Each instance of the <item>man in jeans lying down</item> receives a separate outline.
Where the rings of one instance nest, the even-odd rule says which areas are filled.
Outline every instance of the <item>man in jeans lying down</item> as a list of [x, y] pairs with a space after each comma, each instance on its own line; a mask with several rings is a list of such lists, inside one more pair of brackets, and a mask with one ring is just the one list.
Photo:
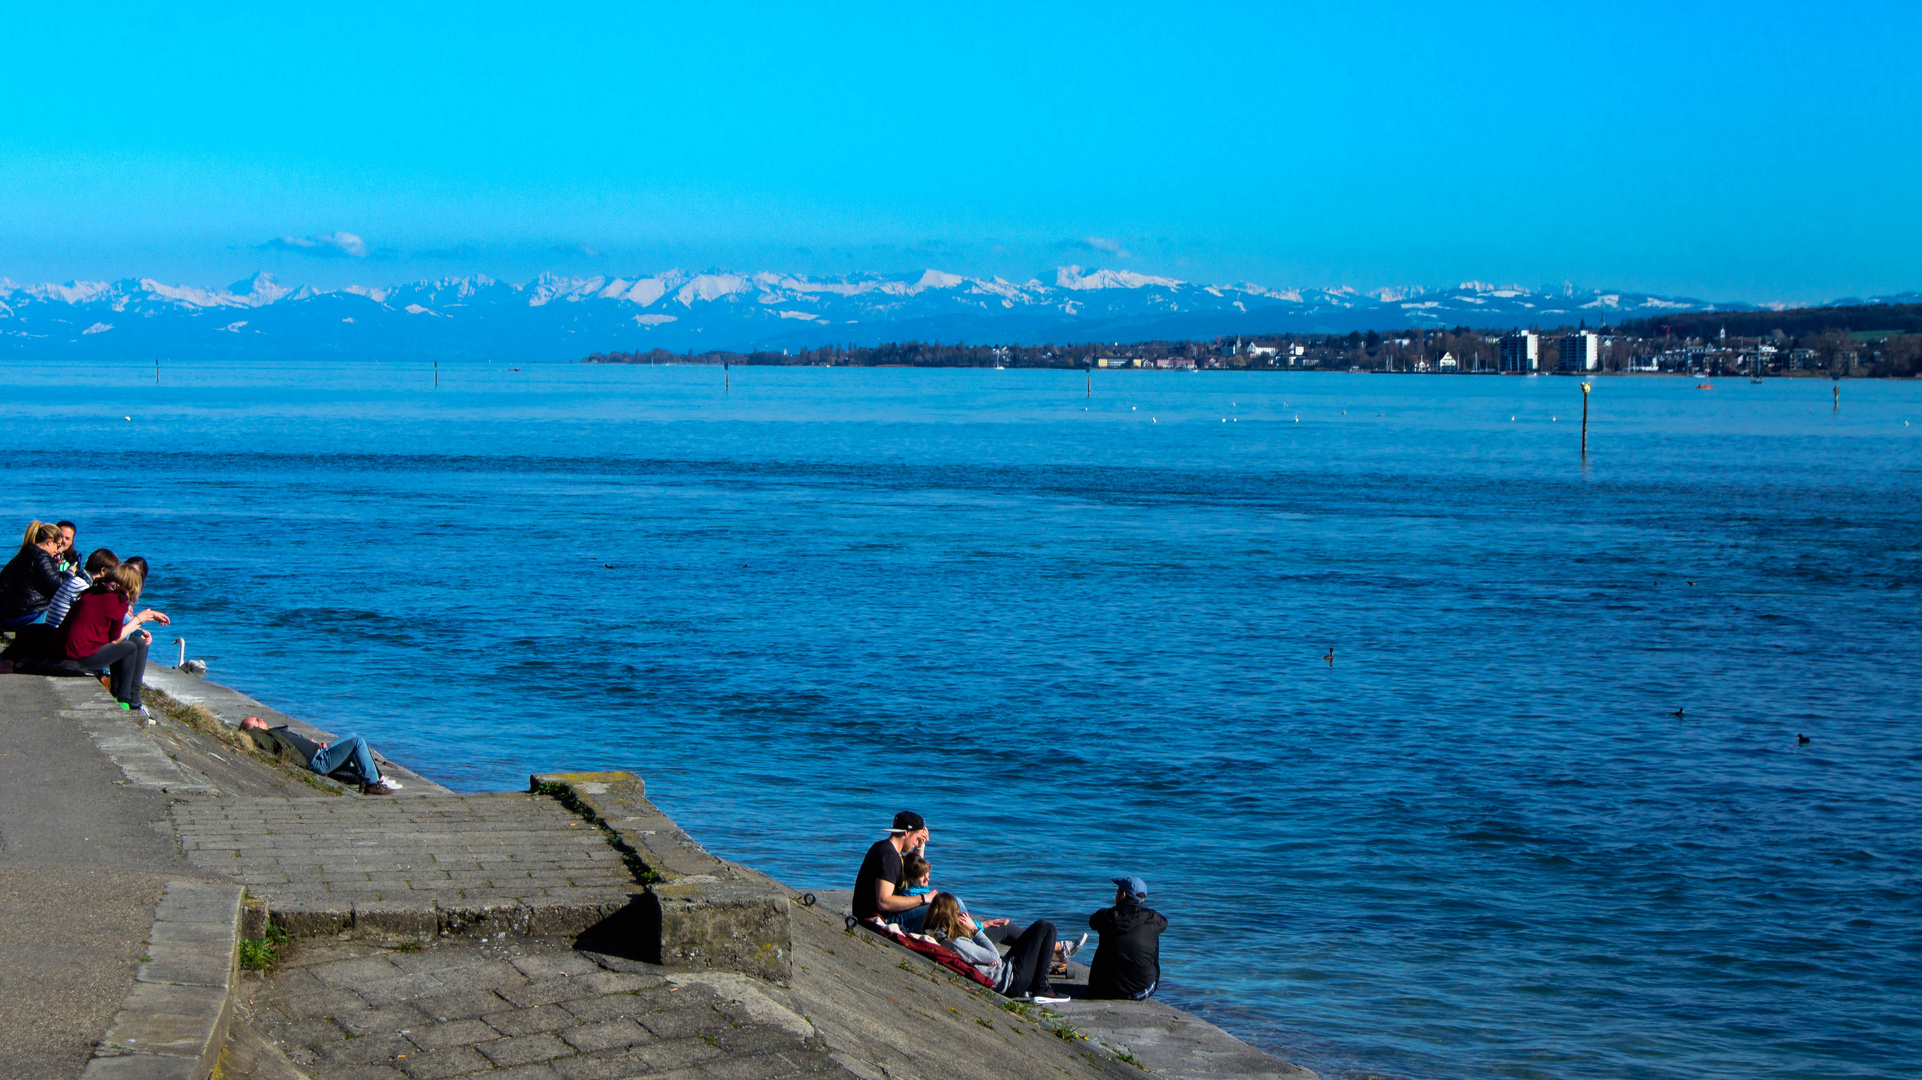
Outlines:
[[390, 794], [401, 789], [402, 785], [382, 775], [365, 740], [357, 736], [348, 736], [329, 743], [318, 742], [291, 731], [286, 725], [270, 728], [264, 721], [252, 716], [244, 718], [240, 726], [261, 748], [278, 756], [292, 756], [303, 762], [313, 772], [326, 776], [345, 769], [361, 787], [363, 794]]

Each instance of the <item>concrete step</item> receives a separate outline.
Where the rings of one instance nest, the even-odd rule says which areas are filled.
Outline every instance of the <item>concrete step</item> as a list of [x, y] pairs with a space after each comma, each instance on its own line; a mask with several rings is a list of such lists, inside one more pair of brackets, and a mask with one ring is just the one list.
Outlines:
[[86, 1080], [207, 1080], [226, 1041], [234, 1004], [242, 895], [240, 886], [197, 882], [172, 882], [157, 906], [147, 948], [132, 988], [81, 1075]]
[[171, 808], [181, 849], [195, 868], [244, 885], [271, 910], [273, 921], [300, 937], [333, 934], [426, 938], [454, 934], [566, 934], [583, 932], [625, 908], [641, 891], [631, 868], [602, 831], [548, 796], [513, 793], [322, 799], [256, 798], [180, 801]]

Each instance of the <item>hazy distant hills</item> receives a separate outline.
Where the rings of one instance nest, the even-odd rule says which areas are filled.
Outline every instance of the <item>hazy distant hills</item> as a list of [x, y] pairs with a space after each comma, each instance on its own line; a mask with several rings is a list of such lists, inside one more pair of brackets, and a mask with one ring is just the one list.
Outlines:
[[268, 273], [218, 290], [171, 286], [149, 279], [22, 286], [0, 278], [0, 355], [61, 357], [306, 358], [573, 360], [598, 351], [767, 349], [904, 340], [1020, 344], [1194, 338], [1269, 332], [1340, 332], [1420, 326], [1551, 327], [1585, 321], [1591, 326], [1684, 311], [1753, 311], [1753, 305], [1572, 288], [1550, 291], [1469, 282], [1450, 288], [1274, 290], [1251, 284], [1205, 285], [1128, 271], [1059, 268], [1053, 283], [970, 278], [929, 270], [917, 277], [858, 275], [840, 278], [672, 271], [644, 277], [542, 278], [514, 285], [481, 276], [327, 291], [280, 286]]

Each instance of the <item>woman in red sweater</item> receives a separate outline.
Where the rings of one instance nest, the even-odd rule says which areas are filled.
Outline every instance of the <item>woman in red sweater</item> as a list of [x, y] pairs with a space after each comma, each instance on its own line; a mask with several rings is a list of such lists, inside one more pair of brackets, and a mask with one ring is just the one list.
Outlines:
[[145, 581], [137, 568], [122, 564], [104, 572], [93, 587], [80, 595], [73, 605], [66, 626], [65, 655], [89, 671], [110, 670], [110, 690], [124, 708], [146, 715], [140, 698], [151, 635], [139, 627], [148, 621], [167, 626], [169, 617], [150, 608], [128, 618], [132, 603], [138, 599]]

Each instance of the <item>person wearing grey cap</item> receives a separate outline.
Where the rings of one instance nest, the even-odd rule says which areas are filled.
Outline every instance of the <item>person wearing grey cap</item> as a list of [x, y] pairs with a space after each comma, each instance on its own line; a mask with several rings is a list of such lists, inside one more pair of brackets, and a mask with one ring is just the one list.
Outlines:
[[1169, 924], [1164, 916], [1146, 906], [1148, 887], [1140, 877], [1129, 875], [1112, 879], [1117, 886], [1114, 906], [1095, 912], [1089, 919], [1090, 928], [1101, 936], [1090, 969], [1087, 998], [1145, 1000], [1154, 994], [1160, 978], [1158, 951], [1159, 937]]

